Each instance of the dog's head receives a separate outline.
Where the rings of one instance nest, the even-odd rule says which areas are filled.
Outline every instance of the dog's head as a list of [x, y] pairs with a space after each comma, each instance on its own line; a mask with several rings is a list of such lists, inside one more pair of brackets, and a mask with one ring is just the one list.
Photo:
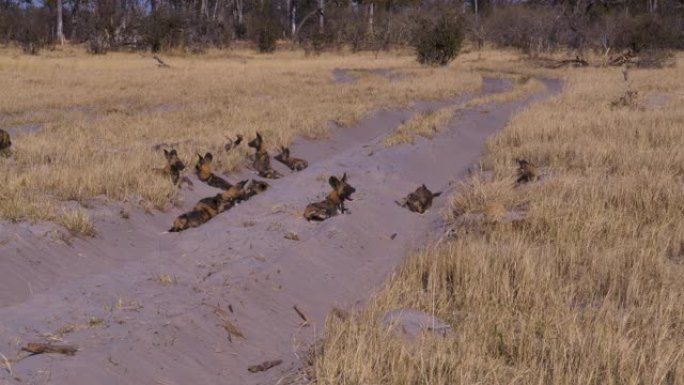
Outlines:
[[347, 182], [347, 176], [345, 172], [340, 180], [335, 176], [331, 176], [329, 179], [329, 183], [338, 197], [339, 197], [341, 201], [347, 200], [352, 201], [351, 195], [357, 190]]
[[255, 139], [251, 140], [248, 144], [249, 147], [253, 148], [258, 151], [262, 149], [263, 144], [263, 140], [261, 135], [257, 131]]
[[176, 150], [172, 149], [168, 152], [165, 148], [164, 151], [164, 155], [167, 161], [169, 167], [174, 170], [180, 171], [184, 169], [185, 167], [184, 163], [179, 158]]

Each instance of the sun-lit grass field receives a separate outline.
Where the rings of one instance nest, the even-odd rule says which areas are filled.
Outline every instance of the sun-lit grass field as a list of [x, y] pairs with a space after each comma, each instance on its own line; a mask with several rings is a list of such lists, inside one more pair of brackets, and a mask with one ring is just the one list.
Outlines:
[[[421, 68], [410, 53], [398, 51], [376, 55], [335, 53], [306, 57], [302, 51], [280, 51], [271, 55], [261, 55], [245, 50], [218, 51], [200, 56], [161, 56], [171, 67], [162, 69], [151, 56], [137, 53], [111, 53], [104, 56], [91, 56], [78, 47], [68, 47], [34, 57], [21, 54], [19, 50], [3, 49], [0, 54], [0, 127], [12, 133], [14, 156], [0, 159], [0, 218], [15, 220], [48, 220], [60, 222], [73, 230], [88, 229], [87, 212], [64, 203], [70, 201], [83, 203], [95, 198], [131, 201], [163, 209], [175, 199], [176, 189], [168, 180], [153, 172], [153, 167], [163, 167], [165, 162], [161, 149], [174, 146], [191, 171], [198, 153], [213, 152], [217, 172], [231, 171], [243, 165], [246, 147], [228, 153], [222, 149], [227, 139], [239, 133], [248, 138], [260, 130], [271, 149], [289, 142], [294, 136], [321, 137], [326, 135], [329, 121], [351, 124], [375, 108], [406, 105], [417, 100], [438, 99], [477, 89], [481, 83], [480, 73], [463, 70], [464, 64], [457, 62], [447, 68]], [[357, 81], [337, 84], [331, 72], [336, 68], [351, 69]], [[392, 69], [397, 81], [368, 71], [374, 68]]]
[[[349, 318], [330, 315], [322, 347], [313, 367], [317, 384], [406, 384], [544, 384], [565, 385], [588, 384], [684, 384], [684, 132], [684, 58], [679, 54], [676, 66], [659, 69], [631, 69], [625, 82], [619, 68], [593, 68], [541, 70], [517, 61], [489, 60], [485, 53], [474, 65], [484, 70], [509, 69], [525, 74], [565, 77], [564, 93], [550, 101], [534, 105], [517, 115], [504, 131], [490, 139], [478, 172], [456, 189], [445, 217], [453, 229], [450, 236], [410, 258], [363, 309], [359, 309]], [[454, 329], [446, 338], [426, 331], [423, 337], [409, 341], [389, 330], [382, 320], [386, 311], [411, 307], [437, 316]], [[533, 161], [541, 170], [541, 180], [515, 187], [516, 157]], [[610, 106], [629, 90], [639, 91], [635, 103]]]

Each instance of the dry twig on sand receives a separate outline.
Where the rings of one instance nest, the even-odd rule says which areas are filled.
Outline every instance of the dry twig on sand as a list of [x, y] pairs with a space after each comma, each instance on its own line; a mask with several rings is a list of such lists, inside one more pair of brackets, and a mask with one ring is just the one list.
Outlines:
[[249, 372], [254, 373], [265, 371], [281, 364], [282, 364], [282, 360], [275, 360], [271, 361], [266, 361], [260, 364], [256, 365], [249, 366], [248, 369]]
[[55, 345], [48, 343], [28, 343], [27, 345], [21, 348], [21, 350], [31, 353], [31, 355], [44, 354], [54, 353], [67, 355], [72, 357], [78, 350], [77, 346], [70, 345]]
[[[238, 337], [243, 339], [247, 339], [246, 338], [240, 329], [232, 322], [228, 313], [224, 310], [217, 306], [206, 304], [214, 310], [214, 314], [222, 321], [224, 330], [228, 333], [228, 338], [231, 343], [232, 341], [232, 336]], [[232, 309], [232, 306], [229, 306], [229, 309]]]
[[303, 321], [302, 326], [308, 326], [309, 324], [309, 320], [307, 316], [295, 305], [294, 304], [293, 308], [298, 315]]

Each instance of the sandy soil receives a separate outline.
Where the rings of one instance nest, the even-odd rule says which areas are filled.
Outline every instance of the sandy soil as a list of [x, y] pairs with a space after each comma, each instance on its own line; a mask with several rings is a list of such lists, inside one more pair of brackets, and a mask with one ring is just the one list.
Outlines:
[[[275, 161], [273, 165], [287, 176], [271, 182], [272, 188], [196, 229], [164, 234], [175, 216], [190, 208], [197, 200], [218, 191], [194, 179], [195, 189], [183, 191], [184, 205], [170, 212], [150, 214], [120, 205], [105, 204], [94, 209], [98, 235], [95, 239], [70, 239], [53, 225], [0, 223], [0, 353], [13, 359], [23, 344], [58, 338], [81, 349], [75, 356], [36, 355], [12, 364], [12, 376], [0, 361], [0, 384], [273, 384], [300, 365], [300, 356], [321, 330], [326, 314], [334, 304], [344, 309], [359, 305], [408, 254], [444, 231], [440, 213], [447, 199], [442, 195], [426, 215], [413, 214], [393, 203], [423, 183], [435, 191], [444, 190], [464, 174], [480, 154], [486, 137], [504, 126], [514, 111], [561, 91], [560, 80], [544, 80], [548, 91], [517, 101], [460, 110], [447, 129], [431, 140], [420, 138], [412, 145], [385, 147], [381, 141], [403, 121], [420, 111], [462, 102], [485, 93], [501, 92], [511, 86], [507, 80], [486, 79], [482, 92], [438, 103], [419, 103], [407, 110], [377, 111], [352, 128], [333, 128], [329, 139], [321, 141], [299, 140], [291, 146], [293, 156], [308, 159], [310, 167], [294, 175]], [[324, 198], [328, 191], [327, 176], [348, 172], [350, 184], [357, 188], [356, 200], [347, 205], [351, 212], [320, 223], [307, 223], [301, 215], [307, 203]], [[248, 366], [279, 359], [284, 363], [264, 372], [250, 373]], [[247, 171], [228, 177], [232, 182], [254, 176]], [[292, 307], [300, 309], [310, 321], [307, 327]], [[121, 217], [120, 209], [131, 210], [128, 220]], [[284, 238], [287, 233], [297, 233], [299, 241]], [[160, 283], [159, 275], [171, 277], [171, 283]]]

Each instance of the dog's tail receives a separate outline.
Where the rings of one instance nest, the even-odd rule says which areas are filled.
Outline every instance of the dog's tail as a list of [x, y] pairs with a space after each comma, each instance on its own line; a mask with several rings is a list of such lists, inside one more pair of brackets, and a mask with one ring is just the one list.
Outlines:
[[441, 195], [442, 194], [441, 190], [440, 192], [433, 193], [432, 195], [433, 197], [437, 197]]

